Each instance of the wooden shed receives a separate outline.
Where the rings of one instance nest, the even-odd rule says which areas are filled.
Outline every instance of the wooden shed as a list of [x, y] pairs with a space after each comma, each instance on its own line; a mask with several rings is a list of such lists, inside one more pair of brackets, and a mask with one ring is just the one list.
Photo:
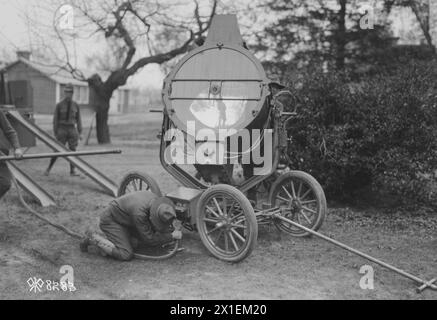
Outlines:
[[[70, 73], [58, 67], [37, 62], [30, 59], [30, 52], [25, 51], [17, 52], [17, 61], [8, 65], [3, 69], [13, 97], [20, 101], [14, 101], [15, 104], [24, 102], [28, 104], [27, 107], [32, 108], [35, 114], [52, 114], [57, 103], [63, 99], [63, 88], [68, 82], [74, 85], [74, 94], [73, 98], [83, 109], [93, 109], [89, 104], [89, 88], [86, 82], [79, 81], [73, 78]], [[129, 100], [129, 90], [125, 88], [120, 88], [114, 92], [113, 98], [111, 100], [111, 108], [110, 113], [124, 113], [128, 112]]]

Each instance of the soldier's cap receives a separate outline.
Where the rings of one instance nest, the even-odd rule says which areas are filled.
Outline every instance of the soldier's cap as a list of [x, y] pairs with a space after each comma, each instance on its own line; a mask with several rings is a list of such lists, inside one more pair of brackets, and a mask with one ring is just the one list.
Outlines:
[[72, 84], [71, 83], [67, 83], [69, 84], [66, 84], [64, 88], [64, 92], [73, 92], [74, 90], [74, 88]]
[[151, 205], [150, 214], [150, 220], [154, 227], [156, 231], [163, 233], [171, 232], [172, 224], [173, 221], [176, 217], [175, 206], [173, 202], [168, 198], [164, 197], [160, 197], [153, 200]]
[[270, 85], [270, 87], [278, 90], [281, 90], [286, 88], [287, 87], [282, 84], [278, 82], [272, 82], [268, 85]]
[[270, 87], [275, 89], [278, 90], [282, 90], [282, 89], [286, 88], [286, 86], [282, 84], [280, 79], [279, 76], [271, 76], [270, 79], [270, 84], [269, 82]]

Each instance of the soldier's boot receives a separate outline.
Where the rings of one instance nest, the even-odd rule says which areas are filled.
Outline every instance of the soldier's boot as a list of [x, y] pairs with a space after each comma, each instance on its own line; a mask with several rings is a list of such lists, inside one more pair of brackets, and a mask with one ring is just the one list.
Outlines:
[[83, 253], [89, 252], [89, 249], [88, 249], [91, 244], [90, 241], [90, 239], [86, 237], [86, 238], [83, 239], [80, 243], [80, 248], [81, 252], [85, 252]]
[[56, 157], [52, 158], [51, 157], [50, 163], [48, 167], [45, 171], [44, 174], [45, 176], [49, 176], [50, 174], [50, 172], [55, 163], [57, 159]]
[[[75, 166], [72, 164], [70, 164], [70, 176], [75, 177], [80, 177], [80, 174], [77, 173], [76, 170]], [[76, 150], [71, 150], [74, 151]]]
[[75, 168], [73, 168], [75, 167], [71, 168], [70, 172], [70, 176], [75, 177], [80, 177], [80, 174], [76, 172]]

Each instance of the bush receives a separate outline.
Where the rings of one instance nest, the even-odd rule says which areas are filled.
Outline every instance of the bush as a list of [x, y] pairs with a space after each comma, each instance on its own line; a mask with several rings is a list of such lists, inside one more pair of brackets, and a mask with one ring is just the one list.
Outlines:
[[437, 69], [434, 63], [413, 62], [388, 73], [380, 74], [352, 83], [346, 74], [318, 74], [305, 77], [295, 93], [299, 102], [298, 111], [300, 117], [290, 124], [289, 133], [293, 138], [290, 153], [294, 168], [312, 173], [324, 186], [329, 196], [338, 199], [358, 198], [362, 189], [369, 186], [379, 193], [399, 195], [404, 198], [436, 203], [435, 183], [436, 177], [433, 173], [437, 168]]

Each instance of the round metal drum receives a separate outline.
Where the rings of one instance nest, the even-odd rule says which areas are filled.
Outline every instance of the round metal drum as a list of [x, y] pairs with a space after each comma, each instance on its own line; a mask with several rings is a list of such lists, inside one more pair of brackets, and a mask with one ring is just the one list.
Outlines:
[[265, 106], [265, 101], [269, 92], [268, 85], [269, 81], [266, 76], [263, 68], [257, 59], [248, 51], [242, 47], [229, 45], [217, 45], [213, 46], [204, 46], [196, 49], [181, 60], [164, 82], [163, 98], [167, 113], [177, 128], [189, 134], [196, 134], [199, 130], [207, 128], [222, 132], [233, 129], [233, 133], [247, 127], [258, 118]]

